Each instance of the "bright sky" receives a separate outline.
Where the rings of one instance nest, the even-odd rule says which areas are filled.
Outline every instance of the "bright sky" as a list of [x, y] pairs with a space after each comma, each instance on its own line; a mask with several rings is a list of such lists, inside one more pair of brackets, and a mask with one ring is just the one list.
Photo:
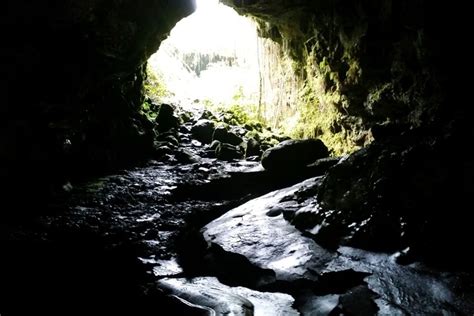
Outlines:
[[[163, 78], [167, 87], [180, 99], [210, 99], [216, 103], [223, 102], [228, 103], [239, 89], [243, 89], [246, 95], [254, 95], [258, 85], [258, 61], [257, 36], [256, 25], [250, 20], [237, 14], [234, 10], [221, 4], [216, 0], [196, 0], [197, 8], [196, 12], [179, 22], [171, 32], [169, 37], [162, 43], [159, 51], [150, 58], [149, 63]], [[205, 71], [198, 77], [186, 70], [182, 62], [174, 57], [173, 51], [176, 49], [182, 53], [189, 53], [194, 52], [236, 57], [239, 62], [232, 67], [225, 67], [221, 66], [211, 67]]]
[[172, 44], [182, 51], [194, 51], [199, 50], [203, 52], [215, 52], [233, 54], [235, 50], [248, 51], [248, 46], [253, 44], [252, 41], [256, 41], [256, 36], [255, 25], [249, 20], [239, 15], [232, 9], [219, 3], [218, 0], [196, 0], [197, 8], [196, 12], [189, 17], [180, 21], [172, 31], [170, 38]]

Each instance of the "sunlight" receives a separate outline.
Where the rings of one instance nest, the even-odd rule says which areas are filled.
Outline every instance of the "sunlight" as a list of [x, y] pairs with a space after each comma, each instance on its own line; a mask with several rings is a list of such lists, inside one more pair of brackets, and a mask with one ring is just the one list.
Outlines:
[[162, 43], [158, 52], [150, 58], [149, 63], [154, 70], [162, 77], [168, 89], [180, 100], [187, 99], [211, 100], [215, 103], [229, 103], [235, 100], [236, 94], [244, 95], [249, 98], [256, 98], [258, 87], [258, 46], [256, 26], [254, 22], [237, 14], [234, 10], [221, 4], [216, 0], [196, 0], [197, 9], [195, 13], [179, 22], [171, 32], [169, 38]]
[[219, 2], [219, 0], [196, 0], [196, 4], [197, 10], [201, 10], [205, 11], [217, 6]]

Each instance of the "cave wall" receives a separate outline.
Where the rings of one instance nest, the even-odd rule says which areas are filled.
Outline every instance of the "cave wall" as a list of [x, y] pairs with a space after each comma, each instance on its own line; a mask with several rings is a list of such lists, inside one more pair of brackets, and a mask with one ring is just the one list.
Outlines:
[[447, 45], [453, 44], [451, 30], [455, 34], [459, 32], [454, 25], [440, 24], [442, 20], [448, 17], [453, 8], [423, 0], [409, 1], [396, 1], [388, 0], [378, 1], [362, 0], [358, 1], [336, 0], [308, 1], [223, 0], [225, 4], [234, 7], [239, 13], [253, 17], [260, 24], [260, 35], [279, 43], [285, 54], [294, 60], [294, 77], [302, 77], [300, 97], [295, 106], [299, 109], [299, 124], [293, 132], [301, 137], [321, 137], [335, 152], [339, 154], [363, 147], [374, 139], [369, 130], [375, 125], [393, 123], [417, 127], [439, 118], [446, 95], [449, 61], [455, 56]]
[[[222, 0], [239, 12], [254, 17], [260, 25], [260, 35], [280, 45], [283, 54], [292, 58], [294, 72], [304, 80], [301, 98], [295, 106], [301, 113], [302, 136], [319, 136], [338, 154], [362, 146], [374, 139], [372, 143], [329, 170], [318, 193], [322, 208], [306, 222], [322, 226], [316, 239], [322, 243], [341, 242], [368, 249], [393, 250], [408, 246], [422, 254], [436, 259], [457, 257], [467, 263], [463, 241], [472, 239], [469, 200], [474, 193], [474, 165], [472, 157], [463, 152], [474, 135], [469, 80], [463, 79], [471, 74], [468, 29], [470, 11], [459, 4], [422, 0]], [[28, 202], [31, 211], [52, 187], [61, 187], [70, 176], [121, 166], [150, 153], [154, 135], [148, 121], [138, 113], [143, 100], [142, 83], [145, 74], [143, 64], [178, 20], [194, 10], [193, 0], [47, 0], [43, 1], [9, 0], [4, 3], [0, 23], [1, 37], [0, 172], [3, 196], [15, 199], [16, 203]]]
[[301, 72], [294, 69], [294, 61], [286, 52], [283, 46], [269, 38], [258, 37], [258, 44], [259, 62], [261, 85], [260, 93], [261, 101], [260, 116], [271, 128], [280, 128], [284, 127], [286, 134], [292, 135], [292, 128], [296, 123], [295, 119], [298, 115], [298, 105], [301, 91], [304, 85], [304, 78]]
[[465, 241], [472, 239], [471, 221], [470, 198], [474, 192], [474, 163], [471, 155], [460, 154], [474, 135], [469, 80], [462, 79], [471, 74], [470, 52], [466, 48], [469, 12], [462, 4], [417, 0], [333, 0], [309, 1], [223, 0], [242, 14], [250, 15], [259, 22], [261, 35], [279, 43], [298, 65], [294, 68], [304, 72], [305, 83], [302, 100], [296, 106], [303, 115], [299, 118], [304, 128], [303, 135], [320, 137], [338, 154], [365, 146], [329, 170], [318, 191], [319, 207], [309, 214], [303, 213], [294, 218], [295, 225], [314, 233], [314, 238], [322, 245], [336, 248], [341, 244], [379, 251], [407, 250], [411, 260], [421, 259], [440, 265], [472, 267], [472, 261], [464, 250]]
[[34, 183], [46, 183], [50, 178], [60, 182], [72, 174], [79, 175], [93, 171], [106, 169], [139, 159], [150, 151], [152, 130], [147, 121], [137, 113], [142, 101], [142, 81], [145, 74], [143, 65], [178, 21], [194, 11], [194, 0], [145, 0], [141, 1], [121, 0], [51, 0], [43, 1], [9, 0], [3, 5], [1, 22], [2, 48], [1, 52], [2, 70], [0, 117], [0, 178], [13, 180], [9, 186], [25, 188], [24, 176]]

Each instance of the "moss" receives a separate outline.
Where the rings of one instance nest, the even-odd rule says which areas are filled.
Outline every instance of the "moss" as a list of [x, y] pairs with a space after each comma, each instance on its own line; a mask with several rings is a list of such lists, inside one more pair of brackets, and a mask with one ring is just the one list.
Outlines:
[[158, 112], [155, 108], [153, 104], [152, 105], [149, 101], [145, 101], [142, 105], [140, 111], [140, 113], [146, 116], [148, 120], [153, 121], [156, 119]]
[[210, 100], [203, 100], [202, 102], [206, 108], [212, 112], [219, 113], [219, 115], [225, 123], [233, 125], [240, 125], [244, 126], [247, 125], [256, 127], [265, 123], [262, 119], [260, 115], [258, 110], [258, 106], [252, 103], [248, 104], [240, 101], [242, 97], [237, 94], [233, 97], [234, 101], [233, 104], [215, 104]]
[[165, 97], [169, 95], [169, 93], [164, 82], [160, 77], [158, 73], [156, 73], [150, 66], [146, 66], [146, 78], [144, 82], [144, 91], [146, 96], [155, 102], [159, 102]]
[[258, 106], [254, 104], [239, 103], [243, 97], [236, 94], [237, 96], [233, 98], [235, 103], [230, 105], [216, 104], [209, 100], [201, 101], [206, 107], [213, 114], [216, 119], [214, 121], [217, 126], [222, 126], [229, 128], [232, 126], [238, 126], [243, 127], [248, 131], [245, 135], [246, 138], [252, 138], [260, 142], [267, 147], [272, 147], [278, 144], [281, 140], [289, 138], [289, 137], [278, 132], [273, 132], [269, 126], [264, 122], [258, 112]]

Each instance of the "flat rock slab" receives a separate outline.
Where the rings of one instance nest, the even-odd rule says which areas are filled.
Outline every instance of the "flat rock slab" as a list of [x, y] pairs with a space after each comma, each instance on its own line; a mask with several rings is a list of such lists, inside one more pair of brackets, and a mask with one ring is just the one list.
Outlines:
[[169, 294], [178, 297], [184, 304], [205, 310], [208, 315], [259, 316], [273, 315], [278, 316], [287, 316], [300, 315], [292, 306], [294, 300], [290, 295], [279, 293], [271, 293], [254, 291], [243, 287], [231, 287], [221, 284], [215, 277], [201, 277], [192, 279], [163, 279], [158, 282], [158, 286]]
[[318, 274], [333, 258], [333, 254], [319, 246], [309, 238], [303, 236], [301, 232], [286, 221], [282, 214], [275, 216], [271, 211], [282, 199], [293, 195], [296, 191], [301, 190], [308, 186], [314, 186], [319, 179], [313, 178], [288, 188], [272, 192], [261, 197], [248, 202], [230, 211], [221, 217], [213, 221], [203, 228], [203, 234], [206, 241], [218, 245], [228, 252], [236, 253], [247, 257], [251, 263], [260, 268], [274, 270], [277, 281], [294, 281], [302, 279], [317, 280]]
[[379, 308], [379, 314], [402, 315], [410, 314], [417, 315], [455, 315], [461, 310], [466, 308], [461, 301], [465, 299], [455, 294], [457, 286], [453, 280], [462, 277], [462, 274], [441, 272], [427, 268], [420, 264], [414, 264], [407, 266], [398, 265], [395, 261], [393, 256], [381, 253], [376, 253], [348, 247], [341, 247], [337, 250], [340, 255], [328, 265], [327, 270], [332, 272], [352, 269], [370, 274], [365, 280], [369, 288], [380, 296], [375, 301]]
[[[320, 288], [320, 293], [309, 291], [297, 296], [298, 308], [304, 315], [326, 315], [338, 311], [371, 311], [370, 314], [389, 315], [413, 315], [442, 314], [447, 315], [472, 314], [474, 310], [472, 288], [463, 289], [471, 274], [458, 272], [450, 273], [434, 270], [417, 263], [407, 266], [396, 264], [394, 256], [382, 253], [376, 253], [348, 247], [339, 247], [336, 253], [330, 252], [321, 247], [313, 240], [308, 238], [282, 217], [286, 208], [295, 209], [318, 205], [314, 195], [301, 193], [312, 191], [319, 179], [313, 178], [288, 188], [272, 192], [261, 197], [250, 201], [230, 211], [203, 228], [203, 236], [208, 243], [217, 245], [227, 252], [244, 256], [254, 265], [260, 268], [274, 270], [277, 281], [293, 282], [304, 279], [315, 282], [313, 288]], [[352, 285], [347, 278], [351, 276], [361, 279]]]

